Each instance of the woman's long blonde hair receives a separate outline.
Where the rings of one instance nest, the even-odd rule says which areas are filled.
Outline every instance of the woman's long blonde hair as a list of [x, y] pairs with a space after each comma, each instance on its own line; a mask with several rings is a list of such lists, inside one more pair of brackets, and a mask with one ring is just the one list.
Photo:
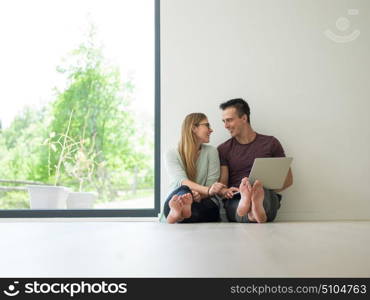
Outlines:
[[193, 131], [193, 127], [197, 126], [202, 120], [207, 119], [206, 115], [202, 113], [192, 113], [187, 115], [184, 120], [182, 124], [181, 136], [178, 149], [181, 158], [187, 175], [188, 179], [192, 181], [196, 181], [197, 172], [196, 171], [196, 162], [198, 149], [197, 148], [197, 141], [196, 136]]

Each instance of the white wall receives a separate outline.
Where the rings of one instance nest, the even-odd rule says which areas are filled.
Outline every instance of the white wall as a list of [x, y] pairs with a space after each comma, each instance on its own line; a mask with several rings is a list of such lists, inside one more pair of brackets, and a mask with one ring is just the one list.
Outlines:
[[[187, 113], [198, 111], [206, 113], [215, 130], [210, 143], [216, 145], [229, 138], [228, 131], [224, 130], [218, 105], [225, 100], [236, 97], [244, 97], [251, 106], [251, 120], [253, 128], [260, 133], [276, 136], [282, 143], [287, 155], [293, 156], [294, 187], [284, 192], [283, 204], [278, 216], [278, 220], [305, 220], [370, 219], [370, 122], [368, 116], [370, 109], [370, 1], [316, 0], [161, 0], [161, 67], [162, 155], [170, 148], [177, 145], [182, 120]], [[331, 40], [322, 33], [329, 28], [336, 34], [347, 35], [356, 29], [360, 30], [360, 36], [352, 42], [338, 43]], [[335, 27], [338, 17], [346, 17], [352, 24], [347, 31], [341, 32]], [[166, 170], [162, 168], [162, 201], [168, 192]], [[348, 9], [358, 9], [359, 15], [348, 15]]]

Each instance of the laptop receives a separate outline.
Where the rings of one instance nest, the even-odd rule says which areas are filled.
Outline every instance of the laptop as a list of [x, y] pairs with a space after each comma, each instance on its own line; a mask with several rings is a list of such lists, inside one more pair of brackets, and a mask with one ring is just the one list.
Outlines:
[[249, 176], [249, 180], [252, 185], [257, 180], [261, 181], [264, 187], [268, 189], [279, 189], [283, 187], [286, 178], [291, 164], [293, 159], [292, 157], [274, 157], [270, 158], [257, 158], [255, 159]]
[[[280, 157], [276, 158], [274, 157], [272, 158], [256, 158], [253, 164], [252, 169], [248, 178], [252, 186], [256, 180], [261, 181], [264, 187], [268, 189], [279, 189], [283, 187], [284, 183], [290, 167], [293, 157]], [[234, 195], [240, 194], [240, 192], [235, 192]]]

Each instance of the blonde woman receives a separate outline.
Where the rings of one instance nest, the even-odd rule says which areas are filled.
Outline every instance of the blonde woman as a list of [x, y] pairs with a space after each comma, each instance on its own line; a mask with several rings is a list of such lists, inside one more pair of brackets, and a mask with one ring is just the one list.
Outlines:
[[217, 149], [210, 145], [206, 145], [210, 140], [210, 136], [213, 131], [205, 114], [201, 113], [191, 113], [185, 117], [182, 126], [180, 142], [177, 149], [170, 150], [167, 154], [167, 166], [170, 178], [171, 192], [164, 205], [164, 215], [168, 223], [216, 222], [220, 220], [219, 207], [216, 203], [218, 203], [214, 197], [225, 185], [218, 182], [220, 174], [220, 163]]

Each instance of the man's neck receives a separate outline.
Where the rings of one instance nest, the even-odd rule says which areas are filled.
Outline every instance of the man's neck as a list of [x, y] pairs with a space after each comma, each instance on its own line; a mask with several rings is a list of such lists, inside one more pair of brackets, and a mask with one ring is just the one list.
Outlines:
[[239, 135], [234, 137], [236, 138], [236, 140], [241, 144], [248, 144], [254, 141], [256, 137], [257, 134], [256, 133], [249, 125], [246, 130]]

